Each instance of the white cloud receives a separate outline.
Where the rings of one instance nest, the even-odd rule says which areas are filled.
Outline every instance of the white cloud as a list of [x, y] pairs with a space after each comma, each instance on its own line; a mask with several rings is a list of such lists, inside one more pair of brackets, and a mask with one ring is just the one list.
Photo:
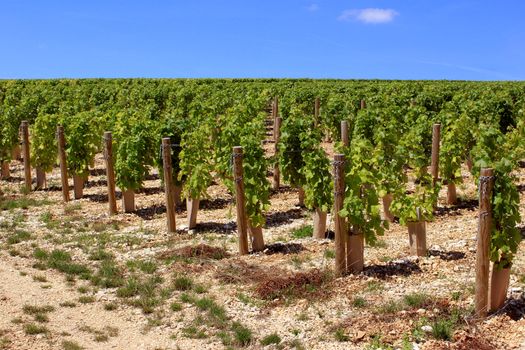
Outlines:
[[371, 23], [375, 24], [380, 23], [387, 23], [392, 21], [399, 13], [392, 9], [368, 8], [363, 9], [352, 9], [343, 11], [341, 15], [337, 19], [341, 21], [345, 21], [356, 20], [365, 23]]
[[307, 11], [311, 12], [315, 12], [319, 10], [319, 5], [315, 3], [312, 4], [307, 7]]

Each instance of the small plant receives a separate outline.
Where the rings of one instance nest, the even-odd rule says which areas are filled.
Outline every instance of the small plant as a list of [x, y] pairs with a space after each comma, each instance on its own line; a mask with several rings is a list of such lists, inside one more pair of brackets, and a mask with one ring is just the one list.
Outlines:
[[238, 322], [233, 322], [231, 329], [234, 333], [235, 341], [239, 346], [245, 346], [249, 345], [252, 341], [252, 331]]
[[44, 334], [49, 332], [49, 330], [44, 326], [33, 323], [29, 323], [24, 326], [24, 332], [29, 335], [31, 335]]
[[312, 237], [313, 235], [313, 226], [309, 225], [305, 225], [293, 230], [291, 233], [292, 237], [296, 238], [296, 239]]
[[173, 283], [175, 289], [181, 291], [185, 291], [190, 290], [192, 289], [194, 284], [192, 279], [190, 277], [184, 276], [178, 276], [180, 277], [176, 277]]
[[78, 300], [80, 303], [85, 304], [91, 303], [95, 302], [95, 297], [93, 296], [84, 296], [86, 295], [79, 297]]
[[84, 348], [77, 343], [73, 341], [64, 341], [63, 340], [62, 345], [63, 350], [83, 350]]
[[335, 257], [335, 251], [331, 249], [326, 249], [324, 252], [324, 257], [327, 259], [334, 259]]
[[177, 312], [181, 311], [183, 307], [182, 304], [181, 304], [177, 302], [172, 302], [170, 305], [170, 309], [175, 312]]
[[11, 245], [20, 243], [24, 241], [30, 240], [32, 238], [30, 233], [26, 231], [22, 230], [15, 230], [15, 232], [7, 237], [7, 243]]
[[77, 306], [78, 305], [74, 302], [70, 301], [66, 301], [59, 304], [62, 307], [67, 307], [72, 308]]
[[352, 302], [352, 306], [358, 308], [362, 308], [366, 306], [367, 304], [366, 300], [362, 297], [358, 297], [360, 296], [356, 297], [355, 297]]
[[273, 344], [278, 344], [281, 342], [281, 338], [277, 333], [273, 333], [264, 337], [261, 341], [261, 345], [266, 346]]
[[202, 339], [207, 337], [206, 333], [203, 331], [199, 329], [194, 326], [190, 326], [182, 329], [182, 332], [185, 337], [195, 339]]
[[345, 342], [349, 340], [349, 338], [345, 333], [344, 329], [343, 328], [339, 328], [335, 331], [334, 335], [335, 339], [340, 342]]
[[104, 309], [107, 311], [113, 311], [117, 309], [118, 308], [118, 304], [114, 302], [110, 302], [105, 304], [104, 305]]
[[35, 275], [32, 277], [34, 281], [41, 282], [47, 282], [47, 280], [46, 276], [42, 275]]
[[430, 301], [430, 297], [426, 294], [422, 293], [411, 293], [413, 294], [408, 294], [404, 296], [404, 301], [406, 305], [414, 308], [420, 308], [422, 307]]

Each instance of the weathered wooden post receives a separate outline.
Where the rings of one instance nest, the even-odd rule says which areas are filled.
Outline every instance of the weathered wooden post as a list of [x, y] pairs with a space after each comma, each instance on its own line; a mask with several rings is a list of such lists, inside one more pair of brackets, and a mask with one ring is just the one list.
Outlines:
[[477, 317], [486, 317], [488, 310], [489, 265], [490, 267], [489, 258], [490, 237], [492, 226], [492, 211], [491, 200], [494, 183], [494, 173], [492, 168], [482, 168], [479, 179], [479, 220], [477, 240], [476, 261], [476, 275], [475, 298], [475, 309]]
[[[276, 118], [280, 117], [279, 116], [279, 101], [278, 97], [275, 97], [274, 100], [273, 106], [273, 110], [272, 115], [273, 113], [274, 126], [276, 122]], [[276, 134], [274, 131], [273, 137], [275, 142], [277, 142]]]
[[130, 213], [135, 211], [136, 210], [135, 201], [135, 194], [134, 190], [129, 189], [125, 190], [121, 189], [122, 195], [122, 203], [123, 211], [126, 213]]
[[67, 167], [66, 153], [65, 148], [65, 142], [64, 131], [63, 126], [58, 125], [57, 130], [57, 140], [59, 160], [60, 164], [61, 178], [62, 191], [64, 203], [70, 201], [68, 180]]
[[347, 238], [346, 253], [347, 273], [357, 274], [362, 272], [364, 268], [364, 237], [363, 233], [356, 230], [350, 231], [347, 230], [348, 234]]
[[104, 157], [106, 165], [106, 172], [108, 191], [108, 195], [109, 215], [113, 215], [117, 213], [115, 182], [115, 176], [113, 159], [112, 144], [112, 133], [107, 130], [104, 134]]
[[366, 102], [363, 98], [360, 102], [360, 109], [366, 109]]
[[282, 118], [277, 116], [274, 120], [274, 131], [273, 133], [275, 138], [274, 149], [274, 154], [273, 177], [273, 181], [272, 186], [275, 191], [280, 187], [280, 171], [278, 159], [279, 144], [280, 138], [280, 129], [282, 122]]
[[238, 146], [233, 148], [233, 161], [234, 179], [236, 192], [237, 225], [239, 245], [239, 253], [242, 255], [248, 254], [248, 241], [247, 234], [248, 228], [245, 204], [242, 161], [243, 153], [242, 147]]
[[344, 146], [347, 147], [349, 146], [349, 137], [348, 133], [349, 129], [348, 123], [346, 120], [342, 120], [344, 121], [341, 121], [341, 141]]
[[37, 167], [35, 168], [36, 172], [36, 184], [35, 189], [39, 190], [43, 188], [44, 188], [46, 180], [46, 175], [45, 171], [41, 168], [39, 167]]
[[432, 145], [431, 168], [431, 173], [433, 180], [433, 184], [437, 183], [439, 176], [439, 163], [440, 141], [440, 136], [441, 124], [437, 123], [433, 125], [432, 140]]
[[336, 154], [334, 157], [333, 167], [334, 185], [334, 209], [335, 239], [335, 272], [336, 276], [342, 276], [346, 270], [346, 260], [345, 248], [346, 232], [344, 220], [339, 214], [343, 207], [345, 187], [344, 171], [345, 157], [343, 154]]
[[8, 179], [10, 176], [10, 162], [8, 161], [3, 161], [1, 164], [1, 178], [4, 179]]
[[21, 123], [22, 149], [24, 166], [25, 184], [25, 188], [27, 192], [31, 191], [32, 187], [31, 165], [30, 164], [30, 155], [29, 132], [29, 126], [28, 121], [22, 121]]
[[316, 128], [319, 124], [320, 108], [320, 99], [318, 96], [315, 100], [314, 105], [314, 125]]
[[165, 195], [167, 214], [167, 224], [169, 233], [176, 233], [175, 201], [173, 197], [174, 192], [173, 185], [172, 170], [171, 139], [168, 137], [162, 139], [162, 151], [163, 163], [164, 177]]

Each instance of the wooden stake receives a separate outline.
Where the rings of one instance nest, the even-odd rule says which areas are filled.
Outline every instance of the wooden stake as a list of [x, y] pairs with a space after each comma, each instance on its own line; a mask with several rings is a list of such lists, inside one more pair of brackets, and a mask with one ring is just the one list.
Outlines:
[[245, 204], [245, 200], [243, 178], [243, 170], [242, 163], [243, 151], [241, 146], [237, 146], [233, 148], [233, 153], [234, 179], [236, 190], [236, 192], [237, 225], [239, 244], [239, 253], [242, 255], [248, 254], [247, 223]]
[[327, 213], [323, 211], [319, 208], [316, 208], [313, 215], [314, 227], [313, 237], [315, 238], [322, 239], [326, 238], [326, 229]]
[[393, 195], [391, 194], [387, 194], [382, 198], [383, 206], [384, 219], [390, 222], [393, 222], [394, 220], [394, 215], [391, 213], [390, 208], [391, 204], [393, 200]]
[[494, 173], [492, 168], [482, 168], [479, 179], [479, 220], [477, 240], [476, 263], [475, 307], [476, 315], [483, 318], [487, 316], [488, 306], [489, 266], [489, 256], [490, 238], [492, 227], [492, 210], [491, 201], [494, 182]]
[[360, 109], [366, 109], [366, 102], [363, 98], [360, 103]]
[[36, 185], [35, 189], [40, 190], [40, 189], [44, 188], [46, 180], [46, 174], [42, 168], [37, 167], [36, 170]]
[[104, 132], [104, 156], [106, 168], [106, 172], [108, 191], [108, 197], [109, 215], [115, 215], [117, 212], [115, 182], [115, 175], [113, 158], [112, 145], [112, 133], [108, 131]]
[[197, 225], [197, 216], [199, 208], [200, 200], [200, 198], [189, 198], [189, 196], [186, 200], [187, 213], [188, 225], [188, 229], [194, 229]]
[[122, 204], [123, 210], [125, 213], [129, 213], [134, 212], [136, 208], [135, 205], [135, 194], [133, 190], [122, 190]]
[[353, 274], [357, 274], [362, 272], [364, 268], [364, 235], [359, 232], [349, 232], [349, 235], [347, 236], [346, 253], [347, 272]]
[[432, 145], [431, 168], [431, 174], [433, 178], [434, 185], [438, 180], [439, 174], [439, 163], [440, 141], [440, 136], [441, 124], [433, 124], [432, 141]]
[[426, 233], [426, 221], [417, 221], [415, 222], [408, 222], [407, 226], [409, 235], [410, 253], [412, 255], [423, 256], [427, 256]]
[[320, 108], [320, 99], [318, 96], [315, 100], [314, 107], [314, 125], [316, 128], [319, 124]]
[[4, 179], [8, 179], [10, 176], [10, 162], [8, 161], [5, 161], [1, 162], [1, 178]]
[[336, 154], [334, 157], [333, 167], [334, 185], [334, 206], [335, 240], [335, 272], [336, 276], [341, 276], [345, 273], [346, 269], [345, 241], [346, 235], [344, 220], [339, 214], [343, 207], [344, 194], [345, 190], [344, 173], [345, 156], [342, 154]]
[[280, 136], [280, 129], [282, 122], [282, 118], [277, 116], [274, 120], [274, 130], [273, 132], [275, 139], [274, 147], [275, 161], [273, 168], [273, 181], [272, 186], [274, 190], [277, 190], [280, 186], [280, 171], [278, 159], [279, 146]]
[[172, 175], [173, 176], [172, 166], [171, 139], [168, 137], [162, 139], [162, 151], [163, 163], [164, 177], [165, 195], [167, 214], [167, 225], [169, 233], [175, 233], [176, 231], [175, 202], [175, 200], [173, 197], [174, 192]]
[[25, 187], [27, 191], [31, 191], [32, 183], [31, 169], [30, 160], [29, 127], [28, 121], [21, 121], [22, 146], [24, 167], [25, 181]]
[[341, 141], [345, 147], [348, 147], [349, 145], [349, 139], [348, 130], [349, 130], [347, 121], [343, 120], [342, 122], [341, 120]]
[[59, 160], [60, 162], [61, 178], [63, 201], [66, 202], [70, 201], [68, 180], [67, 167], [66, 153], [65, 148], [65, 142], [64, 131], [63, 126], [57, 126], [57, 139]]
[[449, 181], [447, 185], [447, 204], [451, 205], [455, 205], [457, 202], [457, 196], [455, 183], [451, 181]]
[[301, 187], [299, 187], [298, 190], [298, 196], [299, 206], [304, 207], [305, 192], [303, 188]]
[[262, 230], [262, 226], [253, 226], [249, 219], [248, 220], [248, 224], [252, 249], [255, 252], [259, 251], [263, 251], [265, 247], [263, 235]]
[[83, 176], [74, 174], [73, 176], [74, 194], [74, 199], [81, 199], [83, 196], [83, 190], [85, 181], [85, 177]]

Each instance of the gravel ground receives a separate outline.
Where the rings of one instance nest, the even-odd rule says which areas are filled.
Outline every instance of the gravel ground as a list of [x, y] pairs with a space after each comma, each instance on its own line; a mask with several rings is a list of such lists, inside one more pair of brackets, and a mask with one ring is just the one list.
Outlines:
[[[108, 216], [103, 159], [98, 155], [82, 199], [64, 205], [61, 199], [59, 170], [55, 169], [47, 178], [48, 189], [29, 193], [29, 207], [0, 211], [0, 237], [3, 248], [0, 252], [0, 311], [5, 317], [0, 318], [0, 349], [74, 349], [74, 345], [89, 349], [219, 349], [244, 345], [235, 336], [234, 323], [238, 322], [252, 331], [251, 341], [243, 346], [248, 348], [359, 349], [376, 346], [423, 349], [525, 349], [524, 289], [525, 263], [523, 242], [512, 270], [508, 304], [504, 311], [483, 321], [472, 318], [477, 217], [476, 189], [468, 172], [464, 168], [464, 184], [457, 188], [463, 204], [456, 207], [445, 207], [446, 192], [442, 189], [438, 214], [427, 226], [427, 240], [431, 255], [420, 258], [409, 256], [407, 229], [393, 222], [376, 247], [365, 246], [365, 273], [338, 278], [326, 277], [321, 284], [298, 294], [282, 294], [269, 299], [260, 297], [258, 288], [266, 281], [313, 271], [330, 271], [334, 268], [333, 241], [296, 237], [295, 229], [312, 224], [311, 213], [298, 206], [297, 190], [284, 186], [272, 196], [264, 236], [266, 244], [281, 242], [262, 253], [238, 256], [233, 198], [221, 184], [215, 184], [209, 188], [209, 198], [201, 202], [197, 229], [188, 231], [184, 204], [177, 209], [177, 234], [167, 234], [163, 190], [154, 170], [136, 199], [137, 213]], [[114, 262], [123, 269], [126, 278], [132, 274], [142, 279], [160, 275], [157, 298], [160, 302], [148, 311], [128, 298], [118, 297], [117, 288], [105, 288], [42, 265], [32, 254], [37, 247], [49, 251], [60, 249], [69, 252], [75, 262], [96, 271], [102, 262], [91, 257], [99, 250], [112, 254]], [[201, 244], [220, 248], [224, 254], [218, 259], [203, 257], [163, 259], [177, 249]], [[431, 330], [438, 317], [449, 317], [452, 310], [463, 310], [450, 337], [455, 341], [436, 340]], [[12, 179], [0, 181], [1, 190], [15, 201], [25, 197], [20, 193], [23, 173], [21, 163], [15, 160], [11, 165]], [[194, 299], [208, 298], [224, 309], [226, 315], [220, 323], [210, 321], [210, 308], [199, 307]], [[188, 275], [198, 287], [186, 292], [171, 288], [180, 274]], [[46, 322], [23, 310], [26, 305], [51, 305]], [[156, 271], [136, 269], [137, 261], [156, 262]], [[271, 333], [279, 336], [279, 345], [262, 345], [261, 341]], [[28, 328], [32, 323], [46, 327], [45, 333], [29, 334]], [[420, 295], [424, 301], [412, 306], [403, 301], [408, 296]], [[519, 184], [525, 184], [525, 171], [519, 171]], [[172, 310], [170, 304], [177, 302], [181, 309]], [[525, 202], [522, 197], [521, 214], [525, 215]], [[226, 332], [234, 338], [224, 341]], [[329, 231], [334, 228], [329, 216]], [[283, 246], [292, 252], [281, 253]], [[26, 238], [18, 231], [30, 233]]]

